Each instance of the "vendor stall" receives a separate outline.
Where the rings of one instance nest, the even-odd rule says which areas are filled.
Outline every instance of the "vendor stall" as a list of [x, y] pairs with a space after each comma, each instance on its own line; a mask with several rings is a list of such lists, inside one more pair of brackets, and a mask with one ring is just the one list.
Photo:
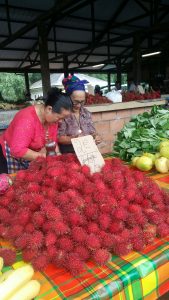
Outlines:
[[[84, 272], [79, 275], [74, 277], [63, 269], [57, 268], [53, 265], [49, 265], [43, 272], [36, 272], [34, 278], [39, 280], [41, 284], [41, 290], [39, 295], [35, 298], [36, 300], [41, 299], [47, 300], [56, 299], [84, 299], [88, 300], [93, 299], [111, 299], [118, 300], [122, 299], [131, 300], [138, 300], [142, 299], [149, 300], [153, 300], [157, 299], [162, 295], [169, 291], [169, 237], [157, 239], [150, 245], [146, 247], [143, 251], [139, 252], [132, 251], [128, 255], [122, 256], [113, 255], [110, 262], [101, 267], [90, 261], [86, 264]], [[162, 188], [169, 190], [169, 174], [162, 174], [152, 173], [148, 175]], [[24, 264], [22, 260], [22, 253], [18, 252], [17, 255], [17, 261], [10, 267], [5, 267], [2, 272], [12, 268], [16, 269]], [[1, 247], [11, 247], [9, 244], [1, 240]]]
[[[86, 107], [92, 114], [92, 118], [97, 131], [102, 138], [104, 142], [100, 144], [100, 149], [101, 153], [108, 153], [112, 151], [112, 146], [116, 138], [117, 132], [121, 130], [125, 124], [130, 120], [133, 115], [136, 115], [145, 111], [149, 111], [155, 105], [165, 105], [166, 100], [162, 99], [157, 99], [153, 100], [144, 100], [136, 101], [121, 103], [108, 104], [98, 105], [91, 105]], [[0, 130], [4, 130], [9, 124], [13, 118], [17, 111], [18, 110], [13, 110], [9, 111], [0, 111]]]

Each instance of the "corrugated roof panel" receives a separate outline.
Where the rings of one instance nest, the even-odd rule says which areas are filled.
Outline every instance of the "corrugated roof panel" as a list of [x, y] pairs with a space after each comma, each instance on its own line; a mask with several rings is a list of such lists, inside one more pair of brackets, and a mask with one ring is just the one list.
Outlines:
[[12, 51], [10, 50], [6, 51], [6, 49], [4, 50], [0, 50], [0, 58], [5, 59], [9, 58], [20, 59], [24, 58], [24, 57], [26, 53], [27, 52], [19, 51]]

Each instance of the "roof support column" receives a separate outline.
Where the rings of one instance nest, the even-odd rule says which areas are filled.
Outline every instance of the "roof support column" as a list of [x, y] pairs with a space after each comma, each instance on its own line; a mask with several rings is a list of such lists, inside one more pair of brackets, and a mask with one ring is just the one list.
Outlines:
[[64, 76], [65, 78], [68, 77], [69, 74], [68, 69], [68, 64], [69, 66], [68, 59], [68, 58], [65, 54], [63, 58], [64, 72]]
[[26, 93], [29, 97], [31, 95], [30, 92], [29, 78], [28, 72], [25, 72], [24, 75], [25, 81]]
[[121, 74], [122, 76], [121, 71], [121, 59], [119, 56], [117, 59], [117, 65], [116, 63], [117, 69], [117, 80], [119, 83], [121, 88]]
[[47, 93], [50, 88], [50, 74], [49, 65], [48, 52], [48, 48], [47, 35], [45, 25], [44, 23], [39, 23], [38, 26], [38, 35], [39, 41], [38, 39], [39, 45], [39, 51], [40, 57], [41, 71], [42, 81], [43, 97], [47, 97]]
[[108, 87], [108, 91], [112, 90], [111, 89], [111, 73], [109, 71], [107, 74]]
[[133, 79], [136, 83], [136, 84], [140, 83], [141, 79], [141, 59], [140, 42], [140, 37], [137, 33], [137, 35], [134, 35], [133, 40]]

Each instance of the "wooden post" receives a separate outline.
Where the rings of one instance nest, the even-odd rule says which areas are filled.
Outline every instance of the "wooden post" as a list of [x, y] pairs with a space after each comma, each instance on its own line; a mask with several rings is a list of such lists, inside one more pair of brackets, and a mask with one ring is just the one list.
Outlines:
[[117, 66], [116, 64], [117, 68], [117, 80], [120, 84], [120, 88], [121, 86], [121, 60], [120, 56], [117, 60]]
[[111, 89], [111, 73], [109, 71], [107, 74], [108, 87], [108, 91], [112, 90]]
[[46, 97], [47, 93], [50, 88], [50, 72], [49, 68], [48, 49], [48, 44], [47, 39], [46, 28], [44, 23], [39, 23], [38, 26], [38, 33], [39, 49], [40, 59], [41, 69], [42, 83], [43, 93], [43, 97]]
[[26, 94], [30, 96], [31, 96], [30, 91], [29, 78], [28, 72], [25, 72], [24, 75], [25, 80]]
[[133, 79], [136, 84], [139, 84], [141, 80], [141, 60], [140, 43], [140, 37], [137, 33], [137, 35], [134, 35], [133, 40]]
[[64, 70], [64, 76], [65, 78], [68, 77], [69, 74], [68, 69], [68, 64], [69, 66], [68, 62], [68, 58], [65, 54], [63, 58]]

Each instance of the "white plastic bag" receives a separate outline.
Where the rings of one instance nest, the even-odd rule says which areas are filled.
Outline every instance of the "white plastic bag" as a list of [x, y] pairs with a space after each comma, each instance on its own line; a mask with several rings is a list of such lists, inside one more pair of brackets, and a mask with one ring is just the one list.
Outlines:
[[110, 91], [112, 92], [108, 92], [106, 95], [106, 97], [114, 103], [117, 103], [122, 102], [122, 96], [120, 92], [121, 91]]

